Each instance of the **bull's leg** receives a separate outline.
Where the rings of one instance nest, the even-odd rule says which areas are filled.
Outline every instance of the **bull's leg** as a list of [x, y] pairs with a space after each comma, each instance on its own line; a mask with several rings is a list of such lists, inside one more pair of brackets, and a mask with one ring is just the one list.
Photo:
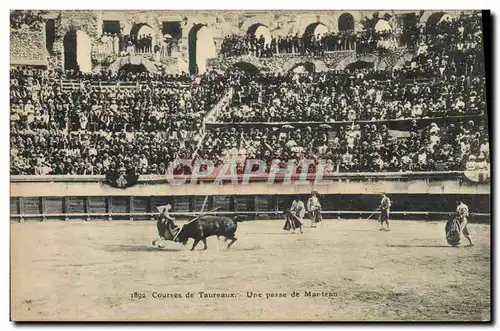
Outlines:
[[199, 242], [199, 239], [195, 239], [193, 245], [191, 249], [191, 251], [193, 251]]
[[207, 249], [207, 245], [206, 238], [203, 238], [202, 241], [204, 245], [203, 251], [204, 250], [206, 250]]
[[229, 249], [236, 240], [237, 242], [237, 238], [233, 237], [231, 238], [227, 238], [228, 240], [231, 239], [231, 241], [228, 245], [227, 248]]

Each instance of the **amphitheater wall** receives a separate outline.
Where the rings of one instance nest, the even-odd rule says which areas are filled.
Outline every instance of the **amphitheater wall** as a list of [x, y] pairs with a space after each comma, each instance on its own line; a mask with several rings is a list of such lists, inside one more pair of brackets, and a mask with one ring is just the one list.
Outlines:
[[47, 54], [45, 37], [43, 32], [39, 31], [31, 31], [28, 29], [24, 30], [10, 31], [10, 65], [47, 65]]
[[[70, 31], [82, 30], [90, 37], [93, 50], [101, 43], [100, 38], [103, 32], [103, 21], [119, 21], [120, 27], [123, 34], [129, 34], [136, 25], [149, 25], [154, 33], [154, 44], [160, 43], [163, 37], [163, 22], [180, 22], [181, 36], [178, 42], [179, 50], [174, 56], [185, 62], [189, 62], [189, 32], [198, 25], [206, 25], [211, 31], [217, 52], [219, 50], [224, 36], [233, 34], [245, 35], [254, 24], [265, 25], [273, 36], [302, 35], [309, 26], [320, 23], [330, 31], [339, 31], [339, 21], [342, 15], [352, 17], [354, 30], [363, 29], [363, 20], [377, 14], [381, 17], [386, 14], [390, 14], [389, 24], [397, 25], [397, 16], [403, 14], [414, 13], [425, 21], [432, 13], [424, 11], [384, 11], [380, 12], [366, 11], [271, 11], [176, 11], [160, 10], [156, 11], [138, 10], [118, 11], [80, 10], [76, 11], [50, 11], [46, 18], [55, 20], [55, 39], [53, 49], [48, 55], [48, 64], [53, 65], [61, 65], [64, 61], [63, 38]], [[30, 49], [29, 53], [38, 54], [38, 49], [43, 50], [44, 56], [47, 56], [45, 48], [45, 32], [41, 31], [35, 36], [23, 31], [23, 39], [31, 40], [33, 45], [29, 48], [14, 46], [15, 59], [28, 59], [33, 56], [16, 50]], [[17, 38], [15, 32], [11, 30], [11, 41]], [[457, 16], [459, 12], [450, 12], [450, 17]]]

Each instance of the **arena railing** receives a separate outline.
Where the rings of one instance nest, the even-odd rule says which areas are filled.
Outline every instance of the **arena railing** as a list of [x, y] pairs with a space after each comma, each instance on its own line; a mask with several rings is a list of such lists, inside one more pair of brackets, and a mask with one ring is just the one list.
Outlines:
[[453, 123], [468, 120], [477, 120], [485, 118], [485, 114], [472, 114], [468, 115], [464, 115], [440, 117], [421, 117], [398, 119], [367, 120], [341, 121], [328, 122], [322, 121], [311, 121], [293, 122], [289, 121], [279, 122], [239, 122], [235, 123], [229, 122], [206, 122], [206, 125], [214, 128], [227, 126], [238, 127], [252, 126], [253, 127], [273, 127], [286, 125], [290, 125], [297, 128], [309, 126], [328, 125], [332, 127], [336, 127], [357, 124], [363, 125], [366, 124], [392, 124], [396, 125], [401, 124], [410, 124], [415, 120], [423, 124], [429, 124], [433, 122], [440, 124]]
[[[133, 221], [139, 218], [143, 220], [155, 220], [160, 213], [158, 212], [139, 212], [107, 213], [79, 213], [43, 214], [11, 214], [10, 218], [22, 223], [30, 219], [36, 219], [43, 222], [52, 219], [60, 219], [66, 221], [73, 219], [79, 219], [89, 221], [97, 218], [109, 221], [116, 219]], [[415, 216], [427, 221], [434, 221], [452, 217], [455, 213], [451, 211], [445, 212], [413, 211], [390, 211], [391, 215], [406, 216]], [[283, 214], [285, 210], [275, 210], [273, 211], [236, 211], [220, 212], [218, 211], [210, 212], [210, 215], [228, 216], [230, 217], [243, 215], [250, 218], [252, 217], [256, 218], [263, 216], [273, 219], [278, 217]], [[328, 215], [333, 219], [346, 215], [352, 219], [356, 218], [360, 219], [377, 212], [371, 211], [334, 210], [336, 211], [321, 211], [321, 215]], [[170, 215], [189, 219], [200, 215], [200, 212], [174, 212]], [[478, 221], [483, 221], [491, 216], [490, 213], [470, 213], [468, 218], [474, 218]]]
[[[288, 53], [275, 53], [270, 57], [258, 57], [256, 58], [264, 59], [269, 58], [267, 59], [276, 58], [292, 58], [296, 57], [316, 59], [320, 59], [327, 55], [332, 55], [342, 53], [351, 53], [355, 51], [355, 47], [354, 49], [350, 49], [331, 51], [324, 51], [322, 54], [324, 55], [304, 54], [296, 52]], [[220, 54], [219, 59], [225, 59], [236, 58], [244, 56], [252, 56], [257, 57], [249, 53], [238, 55], [228, 55]]]
[[[326, 174], [322, 177], [324, 180], [333, 179], [380, 179], [385, 178], [398, 179], [407, 178], [405, 179], [426, 178], [455, 178], [464, 174], [463, 171], [409, 171], [405, 172], [379, 172], [341, 173], [343, 172]], [[85, 182], [106, 181], [106, 176], [102, 175], [11, 175], [10, 178], [11, 183], [22, 182]], [[165, 182], [172, 178], [181, 180], [184, 179], [191, 179], [191, 175], [182, 175], [169, 176], [165, 175], [140, 175], [137, 183], [146, 182]], [[268, 181], [269, 174], [264, 174], [257, 176], [253, 176], [249, 178], [250, 182]], [[216, 179], [216, 175], [199, 176], [198, 181], [203, 182], [212, 182]], [[292, 181], [302, 179], [301, 174], [295, 174], [290, 177]], [[311, 173], [307, 175], [306, 179], [310, 181], [316, 178], [316, 173]], [[276, 180], [284, 179], [285, 174], [276, 174]], [[242, 180], [244, 175], [238, 174], [238, 180]]]
[[[216, 206], [224, 206], [217, 215], [250, 215], [256, 217], [275, 217], [290, 205], [292, 196], [300, 194], [305, 200], [310, 189], [314, 188], [313, 182], [316, 174], [309, 174], [306, 178], [310, 185], [295, 185], [293, 181], [300, 179], [300, 174], [292, 175], [292, 185], [285, 189], [278, 185], [286, 174], [278, 174], [272, 185], [267, 184], [268, 175], [249, 177], [250, 186], [226, 184], [210, 184], [216, 176], [202, 176], [196, 181], [202, 185], [187, 185], [183, 187], [169, 183], [168, 177], [163, 175], [141, 175], [136, 185], [127, 189], [114, 188], [107, 184], [105, 176], [60, 175], [38, 176], [11, 176], [11, 200], [10, 204], [11, 220], [21, 221], [28, 220], [71, 219], [144, 220], [153, 219], [158, 213], [155, 207], [169, 203], [173, 204], [175, 214], [184, 217], [194, 216], [201, 208], [201, 201], [208, 195], [207, 211]], [[340, 173], [322, 176], [324, 180], [333, 180], [325, 188], [317, 187], [323, 197], [324, 207], [323, 213], [332, 217], [346, 215], [351, 218], [373, 213], [380, 200], [379, 193], [381, 189], [388, 188], [391, 198], [396, 200], [394, 214], [398, 218], [420, 217], [426, 219], [438, 219], [453, 213], [454, 200], [461, 197], [467, 197], [470, 208], [478, 219], [487, 219], [489, 215], [489, 182], [479, 182], [477, 178], [470, 178], [460, 171], [444, 171], [440, 172]], [[190, 175], [175, 175], [176, 179], [186, 179], [190, 184]], [[243, 175], [238, 175], [238, 184], [242, 181]]]
[[[163, 85], [172, 86], [176, 86], [184, 88], [188, 88], [191, 86], [190, 84], [174, 82], [168, 82], [152, 81], [150, 82], [138, 80], [139, 81], [101, 81], [98, 80], [94, 81], [90, 81], [90, 86], [93, 88], [116, 88], [135, 89], [140, 87], [146, 84], [151, 84], [154, 86], [158, 85], [165, 86]], [[61, 87], [63, 90], [76, 89], [80, 88], [82, 83], [86, 83], [86, 80], [61, 80]]]

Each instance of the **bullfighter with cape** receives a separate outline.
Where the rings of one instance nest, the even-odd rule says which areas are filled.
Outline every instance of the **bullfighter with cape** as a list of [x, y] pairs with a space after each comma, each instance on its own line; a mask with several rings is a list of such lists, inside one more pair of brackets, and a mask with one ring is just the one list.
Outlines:
[[173, 240], [176, 234], [179, 230], [179, 227], [174, 224], [174, 219], [169, 213], [171, 209], [171, 205], [167, 203], [167, 205], [157, 208], [161, 211], [157, 221], [157, 228], [159, 237], [152, 242], [153, 247], [158, 243], [158, 247], [162, 248], [161, 242], [165, 240]]
[[468, 206], [461, 201], [457, 201], [457, 205], [456, 214], [453, 218], [446, 223], [445, 228], [447, 242], [452, 246], [456, 247], [460, 244], [461, 236], [461, 232], [468, 240], [470, 244], [465, 247], [470, 247], [474, 246], [470, 237], [470, 235], [467, 227], [469, 212]]
[[291, 229], [294, 234], [295, 229], [299, 228], [302, 234], [302, 220], [306, 212], [304, 203], [300, 199], [297, 195], [292, 203], [292, 204], [289, 210], [285, 212], [286, 219], [283, 230], [290, 231]]

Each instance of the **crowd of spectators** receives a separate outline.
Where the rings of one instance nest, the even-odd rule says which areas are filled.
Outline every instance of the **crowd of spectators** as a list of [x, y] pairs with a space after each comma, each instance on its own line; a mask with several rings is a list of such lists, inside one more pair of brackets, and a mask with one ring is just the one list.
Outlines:
[[165, 74], [160, 71], [156, 72], [142, 71], [143, 72], [122, 70], [114, 71], [110, 71], [106, 69], [90, 73], [83, 73], [83, 72], [70, 69], [63, 72], [61, 71], [57, 72], [49, 71], [49, 76], [54, 79], [72, 80], [76, 80], [84, 82], [90, 82], [97, 83], [102, 82], [106, 83], [129, 82], [136, 82], [152, 84], [161, 83], [171, 83], [181, 85], [189, 84], [194, 80], [188, 73], [174, 74]]
[[[25, 68], [11, 70], [11, 165], [13, 174], [101, 174], [109, 169], [104, 165], [118, 166], [122, 163], [132, 165], [138, 173], [148, 173], [150, 165], [170, 162], [173, 153], [184, 154], [193, 151], [198, 141], [203, 117], [221, 98], [226, 90], [225, 76], [213, 72], [193, 82], [188, 87], [177, 85], [173, 86], [151, 81], [139, 85], [139, 89], [124, 89], [108, 87], [96, 87], [87, 82], [82, 82], [79, 88], [68, 91], [63, 89], [58, 78], [47, 71]], [[136, 161], [136, 156], [146, 155], [148, 167], [140, 166]], [[109, 154], [109, 160], [104, 163], [104, 153]], [[164, 158], [161, 162], [157, 162], [157, 157]]]
[[10, 29], [20, 29], [26, 27], [34, 31], [40, 31], [44, 25], [44, 21], [43, 14], [46, 12], [42, 10], [10, 10]]
[[377, 77], [377, 72], [372, 70], [369, 75], [352, 76], [351, 73], [327, 72], [280, 75], [265, 75], [251, 76], [242, 74], [234, 80], [233, 87], [235, 92], [231, 103], [221, 110], [218, 121], [231, 123], [248, 122], [297, 122], [304, 121], [325, 122], [367, 120], [382, 120], [439, 117], [481, 114], [486, 112], [485, 77], [474, 77], [468, 79], [464, 76], [447, 79], [408, 83], [405, 79], [395, 78]]
[[121, 52], [122, 48], [122, 43], [120, 35], [116, 33], [104, 32], [100, 39], [101, 44], [99, 48], [99, 52], [101, 53], [108, 54], [118, 54]]
[[482, 29], [482, 20], [478, 12], [473, 14], [462, 14], [458, 17], [447, 20], [443, 20], [435, 24], [421, 29], [416, 57], [407, 63], [405, 68], [410, 77], [434, 76], [445, 77], [468, 75], [484, 75], [484, 53]]
[[225, 37], [221, 45], [221, 54], [225, 56], [233, 56], [250, 55], [260, 57], [272, 57], [281, 54], [299, 54], [306, 57], [310, 55], [321, 56], [327, 51], [353, 50], [357, 39], [356, 34], [351, 30], [342, 32], [336, 33], [317, 34], [309, 33], [299, 36], [299, 34], [275, 37], [271, 37], [266, 40], [262, 34], [258, 37], [254, 34], [247, 34], [246, 36], [230, 35]]
[[377, 49], [382, 49], [389, 48], [389, 44], [395, 43], [394, 35], [392, 31], [377, 31], [372, 29], [355, 32], [350, 30], [338, 32], [329, 32], [322, 34], [316, 34], [308, 33], [301, 36], [297, 34], [293, 35], [273, 37], [269, 37], [267, 41], [262, 34], [257, 38], [255, 35], [249, 34], [245, 36], [231, 35], [225, 37], [221, 45], [221, 54], [225, 56], [233, 56], [250, 55], [258, 57], [271, 57], [282, 54], [297, 54], [303, 56], [324, 56], [325, 52], [351, 50], [355, 50], [361, 54], [370, 53]]
[[320, 161], [324, 163], [324, 173], [347, 172], [380, 172], [466, 170], [488, 170], [490, 157], [487, 130], [484, 122], [470, 120], [438, 125], [434, 122], [421, 128], [415, 120], [406, 131], [390, 130], [386, 124], [357, 124], [343, 125], [335, 132], [307, 126], [299, 128], [270, 126], [245, 128], [215, 129], [209, 133], [198, 153], [199, 158], [213, 160], [214, 164], [235, 163], [238, 172], [243, 173], [246, 160], [256, 159], [265, 161], [269, 173], [273, 160], [278, 160], [280, 168], [286, 168], [288, 161], [292, 160], [297, 173], [302, 171], [303, 160], [310, 162], [308, 172], [315, 173]]
[[81, 130], [68, 133], [64, 131], [52, 129], [22, 130], [12, 129], [11, 142], [11, 174], [18, 174], [45, 175], [49, 174], [64, 175], [103, 175], [123, 167], [130, 169], [137, 174], [164, 174], [167, 165], [177, 157], [190, 158], [196, 146], [193, 140], [180, 140], [175, 131], [169, 133], [156, 131], [148, 132], [144, 131], [130, 132], [114, 132], [102, 130], [97, 131]]
[[150, 53], [153, 51], [152, 44], [153, 39], [150, 33], [147, 35], [143, 35], [137, 36], [137, 40], [135, 42], [135, 47], [137, 52], [142, 53]]
[[[411, 48], [419, 47], [419, 52], [424, 55], [423, 63], [419, 63], [423, 68], [427, 63], [428, 58], [433, 61], [439, 56], [437, 71], [444, 60], [449, 64], [454, 63], [458, 68], [464, 61], [465, 70], [472, 70], [466, 66], [481, 66], [482, 50], [481, 17], [477, 11], [473, 13], [463, 13], [458, 17], [419, 27], [416, 22], [408, 23], [397, 29], [376, 30], [374, 23], [358, 31], [350, 30], [317, 34], [308, 32], [301, 35], [271, 36], [258, 35], [250, 33], [244, 36], [234, 34], [225, 37], [221, 45], [221, 54], [225, 56], [233, 56], [250, 55], [260, 57], [271, 57], [282, 54], [299, 54], [303, 56], [321, 56], [330, 51], [356, 50], [358, 54], [372, 53], [376, 51], [381, 52], [401, 46], [407, 46]], [[445, 60], [443, 51], [450, 53]], [[459, 74], [464, 70], [459, 68]]]
[[[139, 174], [162, 174], [175, 157], [190, 158], [200, 139], [201, 118], [220, 98], [229, 83], [235, 90], [229, 110], [223, 110], [219, 117], [220, 121], [242, 122], [323, 121], [327, 122], [350, 121], [337, 130], [319, 130], [310, 126], [300, 129], [275, 127], [262, 129], [254, 128], [237, 132], [229, 126], [209, 133], [203, 140], [197, 155], [221, 163], [232, 159], [261, 158], [265, 160], [312, 159], [325, 158], [331, 171], [403, 171], [434, 170], [437, 163], [444, 170], [470, 169], [472, 164], [479, 164], [490, 157], [487, 145], [487, 131], [484, 126], [473, 121], [436, 129], [433, 124], [428, 130], [415, 130], [407, 132], [411, 137], [403, 138], [391, 137], [386, 124], [358, 124], [357, 120], [403, 119], [478, 114], [485, 112], [484, 78], [440, 80], [409, 85], [399, 80], [377, 80], [372, 70], [361, 76], [341, 72], [294, 75], [267, 75], [254, 76], [241, 72], [234, 72], [228, 77], [212, 73], [203, 77], [193, 88], [142, 85], [138, 90], [103, 88], [93, 88], [84, 83], [77, 91], [62, 91], [58, 81], [51, 72], [31, 69], [11, 70], [11, 165], [13, 174], [104, 174], [114, 167], [132, 168]], [[329, 138], [328, 131], [335, 132], [333, 138]], [[400, 154], [388, 153], [395, 148]], [[365, 149], [377, 147], [377, 152]], [[420, 162], [426, 154], [426, 163]]]
[[[488, 129], [483, 119], [486, 112], [486, 101], [481, 21], [478, 15], [461, 15], [457, 19], [443, 20], [414, 35], [409, 43], [419, 43], [417, 56], [404, 66], [385, 70], [364, 69], [280, 74], [269, 74], [234, 71], [223, 74], [211, 72], [198, 76], [126, 71], [89, 73], [35, 69], [28, 67], [10, 69], [11, 174], [53, 174], [102, 175], [121, 169], [138, 174], [165, 174], [167, 167], [179, 159], [209, 159], [218, 165], [236, 161], [238, 171], [242, 173], [245, 159], [265, 160], [269, 172], [272, 160], [278, 160], [282, 168], [291, 160], [295, 161], [297, 173], [302, 170], [301, 161], [313, 161], [307, 170], [314, 173], [320, 160], [326, 161], [325, 172], [362, 172], [464, 170], [489, 170]], [[227, 36], [222, 45], [222, 52], [225, 56], [248, 54], [263, 56], [288, 53], [319, 56], [330, 50], [356, 49], [360, 53], [387, 46], [382, 44], [394, 41], [393, 33], [364, 30], [355, 34], [351, 32], [272, 38]], [[214, 116], [218, 128], [204, 128], [202, 124], [207, 114], [231, 88], [232, 96], [218, 106]], [[69, 80], [77, 83], [67, 90], [62, 82]], [[118, 82], [134, 83], [134, 88], [120, 87]], [[190, 172], [190, 167], [180, 168], [177, 172]], [[262, 122], [293, 122], [268, 124]]]

